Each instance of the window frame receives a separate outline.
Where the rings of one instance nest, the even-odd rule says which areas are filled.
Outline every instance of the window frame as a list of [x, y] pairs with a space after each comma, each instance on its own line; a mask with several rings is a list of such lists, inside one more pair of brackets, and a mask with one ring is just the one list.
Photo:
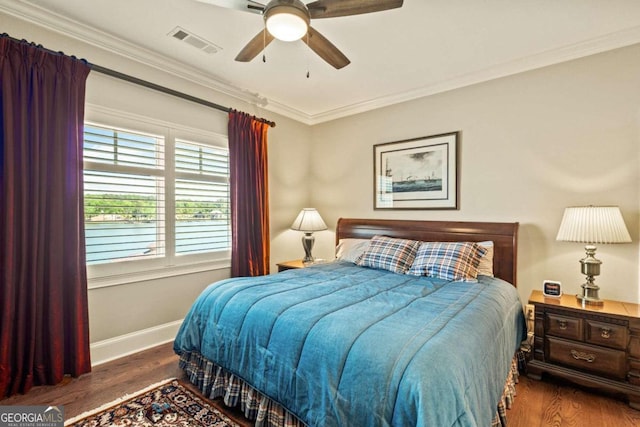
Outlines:
[[175, 215], [175, 183], [176, 179], [175, 162], [175, 141], [181, 140], [228, 150], [228, 137], [221, 134], [139, 115], [121, 112], [97, 106], [86, 106], [85, 124], [153, 135], [164, 139], [164, 181], [165, 248], [165, 255], [152, 258], [144, 258], [110, 263], [86, 264], [89, 289], [132, 283], [220, 269], [230, 267], [231, 249], [191, 254], [175, 254], [175, 243], [176, 220]]

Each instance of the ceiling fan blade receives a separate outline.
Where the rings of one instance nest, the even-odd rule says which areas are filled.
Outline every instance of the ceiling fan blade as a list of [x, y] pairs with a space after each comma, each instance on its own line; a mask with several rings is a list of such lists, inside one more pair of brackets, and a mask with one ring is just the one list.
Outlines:
[[336, 47], [327, 39], [310, 26], [308, 29], [308, 35], [303, 37], [302, 40], [317, 54], [324, 60], [335, 68], [340, 69], [344, 67], [350, 63], [350, 60]]
[[250, 62], [254, 58], [268, 45], [275, 39], [266, 29], [263, 29], [244, 47], [236, 57], [235, 60], [241, 62]]
[[319, 0], [306, 5], [310, 13], [312, 19], [337, 17], [377, 12], [402, 7], [404, 0]]
[[262, 14], [266, 6], [256, 1], [248, 0], [195, 0], [203, 3], [210, 4], [221, 7], [226, 8], [250, 12], [258, 14]]

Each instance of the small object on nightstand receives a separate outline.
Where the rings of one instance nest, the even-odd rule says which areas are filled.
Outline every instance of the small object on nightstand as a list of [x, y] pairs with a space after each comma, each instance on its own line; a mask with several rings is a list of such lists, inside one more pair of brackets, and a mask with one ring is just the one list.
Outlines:
[[558, 298], [562, 296], [561, 282], [549, 280], [545, 280], [543, 283], [543, 292], [544, 296]]

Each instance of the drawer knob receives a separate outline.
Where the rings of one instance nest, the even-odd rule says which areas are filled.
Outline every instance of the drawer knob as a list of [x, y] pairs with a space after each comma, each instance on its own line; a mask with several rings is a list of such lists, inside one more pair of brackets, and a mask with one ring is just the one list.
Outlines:
[[601, 329], [601, 337], [607, 339], [609, 339], [611, 336], [611, 329], [609, 328], [604, 327], [602, 328]]
[[579, 360], [583, 360], [589, 363], [591, 363], [595, 361], [596, 357], [594, 354], [589, 354], [585, 352], [580, 352], [575, 350], [571, 350], [571, 354], [574, 359]]
[[567, 321], [565, 320], [558, 320], [558, 324], [560, 329], [562, 330], [566, 330], [567, 328]]

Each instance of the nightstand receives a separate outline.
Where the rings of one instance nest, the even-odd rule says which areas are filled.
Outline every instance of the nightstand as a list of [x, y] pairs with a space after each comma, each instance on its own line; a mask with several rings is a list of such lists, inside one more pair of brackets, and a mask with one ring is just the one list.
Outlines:
[[296, 269], [305, 268], [309, 266], [327, 263], [327, 260], [323, 259], [316, 258], [315, 261], [308, 263], [304, 263], [301, 259], [282, 262], [277, 264], [278, 272], [280, 272], [291, 269]]
[[305, 265], [300, 258], [299, 260], [284, 261], [286, 262], [277, 263], [278, 271], [279, 272], [286, 271], [284, 270], [296, 269], [305, 268]]
[[540, 380], [543, 373], [551, 374], [581, 385], [625, 396], [632, 408], [640, 410], [640, 305], [636, 304], [607, 300], [601, 306], [583, 305], [576, 299], [575, 295], [564, 295], [559, 298], [546, 297], [538, 290], [532, 292], [529, 301], [535, 308], [535, 330], [533, 357], [527, 364], [527, 376]]

